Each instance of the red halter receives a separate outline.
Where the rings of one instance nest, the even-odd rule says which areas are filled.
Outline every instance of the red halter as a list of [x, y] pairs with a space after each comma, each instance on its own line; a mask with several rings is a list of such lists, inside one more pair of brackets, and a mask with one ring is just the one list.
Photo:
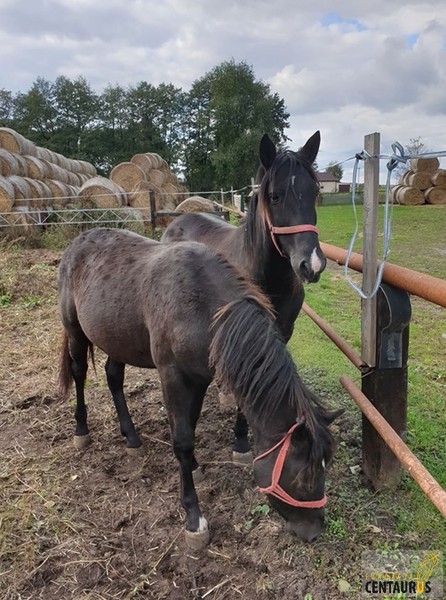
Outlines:
[[271, 485], [267, 487], [257, 487], [260, 492], [271, 495], [285, 503], [294, 507], [313, 509], [321, 508], [325, 506], [327, 502], [326, 494], [322, 499], [314, 501], [300, 501], [293, 498], [278, 484], [282, 473], [285, 460], [291, 441], [291, 436], [293, 432], [303, 421], [302, 419], [294, 424], [280, 441], [270, 449], [256, 457], [253, 462], [263, 458], [268, 455], [281, 446], [282, 446], [279, 452], [273, 469]]
[[315, 232], [318, 236], [319, 232], [317, 227], [313, 225], [307, 224], [291, 226], [281, 227], [273, 226], [271, 222], [270, 216], [267, 212], [265, 220], [271, 236], [272, 241], [279, 254], [284, 257], [284, 255], [279, 246], [276, 240], [275, 235], [276, 234], [284, 235], [291, 234], [307, 232]]

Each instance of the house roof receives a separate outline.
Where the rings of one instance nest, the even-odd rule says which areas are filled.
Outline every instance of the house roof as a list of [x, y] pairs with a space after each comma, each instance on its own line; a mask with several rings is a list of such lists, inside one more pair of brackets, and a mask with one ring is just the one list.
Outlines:
[[316, 171], [316, 176], [319, 182], [338, 182], [338, 178], [335, 176], [330, 172], [324, 171], [325, 172], [320, 172]]

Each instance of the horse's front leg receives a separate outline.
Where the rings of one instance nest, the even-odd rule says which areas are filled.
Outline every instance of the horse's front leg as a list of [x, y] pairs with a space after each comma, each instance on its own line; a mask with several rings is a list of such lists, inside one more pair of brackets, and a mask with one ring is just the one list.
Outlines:
[[186, 525], [185, 536], [187, 546], [193, 550], [199, 550], [209, 542], [209, 533], [208, 522], [201, 512], [195, 487], [196, 476], [200, 470], [194, 454], [195, 438], [195, 429], [207, 386], [195, 385], [173, 367], [159, 368], [163, 391], [163, 395], [171, 428], [173, 451], [179, 463], [181, 486], [181, 503], [186, 513]]
[[250, 449], [248, 438], [248, 430], [249, 432], [248, 424], [244, 415], [239, 407], [237, 407], [236, 421], [234, 427], [234, 436], [235, 434], [233, 452], [233, 463], [240, 466], [248, 466], [252, 464], [252, 453]]

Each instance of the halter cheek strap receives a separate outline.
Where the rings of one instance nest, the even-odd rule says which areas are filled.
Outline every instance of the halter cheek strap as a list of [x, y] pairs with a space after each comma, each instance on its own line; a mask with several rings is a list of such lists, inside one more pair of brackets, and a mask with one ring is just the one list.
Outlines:
[[270, 216], [268, 212], [265, 218], [266, 224], [270, 233], [272, 241], [279, 254], [284, 257], [284, 255], [277, 242], [275, 235], [278, 234], [283, 235], [300, 233], [307, 232], [312, 232], [318, 235], [319, 231], [317, 227], [313, 225], [309, 224], [290, 226], [278, 227], [280, 226], [273, 226], [271, 222]]
[[296, 507], [312, 509], [323, 508], [327, 502], [326, 494], [322, 499], [313, 501], [300, 501], [293, 498], [280, 486], [279, 482], [283, 469], [285, 460], [291, 441], [291, 437], [294, 430], [304, 421], [299, 421], [294, 424], [280, 441], [271, 448], [254, 459], [254, 462], [267, 456], [280, 447], [280, 449], [273, 468], [271, 485], [267, 487], [259, 487], [258, 490], [263, 493], [271, 495], [285, 503], [291, 506]]

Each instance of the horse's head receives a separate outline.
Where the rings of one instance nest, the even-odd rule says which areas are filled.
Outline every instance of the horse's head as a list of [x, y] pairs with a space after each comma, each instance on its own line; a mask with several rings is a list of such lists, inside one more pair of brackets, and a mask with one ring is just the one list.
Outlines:
[[272, 241], [278, 252], [289, 260], [294, 271], [304, 282], [317, 282], [326, 264], [326, 260], [321, 250], [318, 239], [318, 231], [316, 227], [316, 201], [319, 191], [319, 186], [312, 166], [318, 153], [320, 142], [320, 134], [318, 130], [298, 152], [287, 150], [277, 151], [275, 146], [266, 133], [262, 138], [259, 151], [261, 165], [258, 175], [261, 179], [258, 197], [260, 214], [271, 235]]
[[327, 501], [325, 494], [325, 469], [333, 455], [333, 439], [328, 429], [328, 424], [344, 411], [325, 412], [323, 426], [317, 434], [322, 438], [314, 439], [315, 433], [310, 431], [304, 419], [298, 420], [278, 443], [256, 457], [254, 461], [254, 476], [260, 490], [267, 495], [271, 504], [286, 521], [285, 529], [306, 542], [313, 542], [324, 529], [325, 505]]

